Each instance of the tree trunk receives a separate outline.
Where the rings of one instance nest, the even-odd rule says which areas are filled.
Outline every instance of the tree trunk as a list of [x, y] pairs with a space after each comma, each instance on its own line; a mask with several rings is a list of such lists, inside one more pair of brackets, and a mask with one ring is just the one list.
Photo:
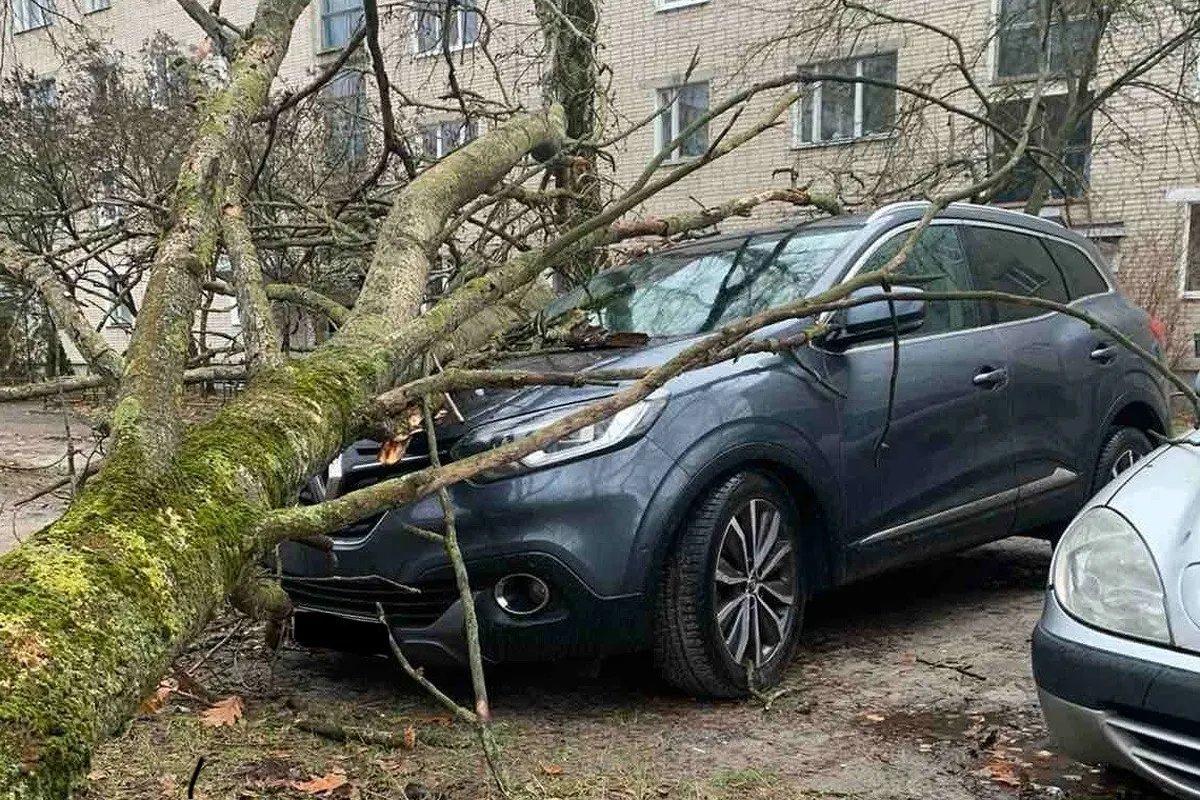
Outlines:
[[[246, 564], [261, 554], [264, 544], [250, 533], [267, 510], [292, 502], [304, 479], [330, 460], [353, 433], [374, 395], [414, 364], [439, 335], [452, 333], [460, 317], [436, 313], [415, 318], [415, 300], [426, 279], [430, 251], [446, 215], [496, 182], [529, 151], [555, 151], [563, 136], [561, 108], [544, 114], [518, 117], [447, 157], [419, 177], [399, 196], [384, 226], [393, 243], [378, 250], [364, 292], [342, 331], [305, 360], [266, 370], [252, 380], [243, 395], [208, 423], [183, 433], [166, 466], [147, 469], [142, 447], [119, 447], [61, 519], [0, 559], [0, 798], [60, 798], [86, 767], [92, 747], [129, 717], [180, 650], [230, 592]], [[172, 275], [156, 286], [163, 303], [179, 304], [178, 292], [191, 297], [191, 277]], [[463, 287], [460, 308], [478, 308], [492, 287], [487, 280]], [[160, 360], [150, 351], [137, 355], [146, 370]], [[145, 375], [125, 400], [149, 389], [152, 382]], [[143, 306], [143, 314], [165, 313], [151, 305]], [[176, 395], [177, 382], [161, 388]], [[161, 356], [173, 364], [177, 353]]]

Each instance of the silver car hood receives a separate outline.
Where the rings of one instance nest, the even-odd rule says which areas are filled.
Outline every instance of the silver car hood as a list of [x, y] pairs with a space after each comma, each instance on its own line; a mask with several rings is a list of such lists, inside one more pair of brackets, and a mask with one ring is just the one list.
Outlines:
[[1163, 582], [1169, 623], [1177, 648], [1200, 653], [1200, 432], [1193, 431], [1186, 435], [1188, 443], [1162, 446], [1099, 492], [1087, 506], [1106, 505], [1120, 513], [1135, 526], [1146, 542], [1158, 566]]

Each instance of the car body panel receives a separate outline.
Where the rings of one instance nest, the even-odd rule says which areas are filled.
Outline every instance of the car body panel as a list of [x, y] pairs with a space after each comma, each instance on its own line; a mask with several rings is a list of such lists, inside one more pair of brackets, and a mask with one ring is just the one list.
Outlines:
[[[681, 374], [662, 388], [668, 402], [645, 434], [605, 451], [498, 480], [472, 479], [449, 488], [461, 546], [478, 588], [476, 599], [496, 658], [604, 651], [647, 645], [655, 592], [678, 529], [707, 487], [738, 469], [766, 470], [803, 502], [808, 586], [824, 589], [889, 567], [1007, 535], [1025, 519], [1062, 519], [1074, 512], [1091, 480], [1090, 462], [1066, 462], [1073, 441], [1097, 451], [1105, 427], [1087, 429], [1076, 418], [1096, 419], [1109, 398], [1140, 398], [1158, 412], [1165, 407], [1159, 384], [1125, 360], [1097, 372], [1109, 383], [1095, 386], [1083, 404], [1058, 403], [1052, 417], [1039, 417], [1030, 397], [1062, 394], [1065, 373], [1088, 382], [1087, 367], [1067, 368], [1053, 351], [1064, 340], [1076, 355], [1091, 343], [1078, 337], [1082, 326], [1048, 329], [1046, 343], [1030, 339], [1020, 346], [996, 326], [903, 340], [896, 402], [887, 421], [892, 349], [886, 341], [840, 352], [820, 347], [745, 356]], [[457, 658], [461, 647], [441, 639], [455, 628], [455, 595], [442, 548], [407, 531], [406, 526], [440, 530], [444, 517], [436, 497], [428, 497], [334, 534], [336, 565], [324, 554], [290, 542], [281, 549], [285, 584], [302, 610], [362, 620], [376, 619], [375, 599], [385, 600], [399, 639]], [[480, 427], [584, 403], [617, 391], [613, 385], [462, 391], [452, 397], [462, 420], [440, 426], [438, 440], [444, 461], [456, 457]], [[569, 372], [659, 366], [702, 338], [696, 335], [655, 338], [640, 347], [563, 353], [529, 353], [500, 365], [514, 368]], [[928, 206], [901, 203], [871, 215], [854, 215], [814, 225], [860, 226], [810, 290], [814, 295], [852, 274], [883, 237], [918, 222]], [[345, 491], [428, 466], [430, 455], [423, 434], [415, 435], [398, 465], [380, 464], [377, 443], [357, 442], [334, 463], [327, 484]], [[488, 580], [520, 569], [543, 570], [555, 593], [571, 603], [536, 621], [504, 616], [489, 597]], [[1009, 421], [1014, 410], [1051, 428], [1063, 414], [1068, 431], [1046, 451], [1045, 464], [1020, 478]], [[1001, 223], [1060, 238], [1098, 257], [1087, 240], [1046, 221], [997, 210], [958, 204], [944, 211], [937, 224]], [[980, 369], [1010, 362], [1021, 349], [1045, 351], [1027, 373], [1018, 372], [1023, 398], [1014, 406], [1012, 383], [987, 389], [971, 382]], [[1152, 344], [1143, 315], [1117, 294], [1082, 299], [1148, 349]], [[785, 338], [810, 328], [815, 319], [783, 321], [751, 334], [753, 338]], [[1045, 488], [1043, 470], [1071, 463], [1079, 486]], [[744, 234], [684, 246], [710, 252]], [[887, 426], [886, 446], [876, 464], [876, 443]], [[405, 597], [403, 585], [422, 589], [420, 597]], [[346, 603], [334, 603], [343, 586]]]

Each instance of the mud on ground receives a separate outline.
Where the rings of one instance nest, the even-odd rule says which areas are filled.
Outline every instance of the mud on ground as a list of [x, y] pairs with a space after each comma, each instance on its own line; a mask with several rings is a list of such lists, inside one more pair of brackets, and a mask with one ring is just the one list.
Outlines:
[[[499, 736], [517, 798], [688, 798], [861, 798], [865, 800], [1000, 798], [1149, 798], [1161, 796], [1138, 781], [1074, 762], [1056, 753], [1041, 724], [1029, 666], [1029, 635], [1038, 615], [1050, 550], [1044, 542], [1015, 538], [838, 592], [812, 603], [801, 653], [787, 675], [783, 694], [766, 710], [760, 702], [707, 702], [679, 696], [657, 682], [645, 658], [627, 658], [602, 664], [535, 665], [492, 669], [489, 682]], [[197, 798], [306, 797], [317, 786], [341, 785], [320, 796], [369, 798], [442, 797], [452, 800], [494, 797], [468, 730], [450, 720], [388, 660], [284, 649], [273, 661], [252, 629], [230, 616], [217, 621], [176, 666], [179, 688], [158, 711], [147, 711], [97, 755], [85, 798], [183, 797], [199, 757], [206, 758], [195, 787]], [[303, 730], [314, 719], [361, 730], [413, 733], [414, 748], [338, 743]], [[235, 695], [244, 701], [244, 717], [232, 726], [206, 727], [202, 716], [209, 703]], [[464, 700], [470, 689], [461, 674], [433, 675]]]

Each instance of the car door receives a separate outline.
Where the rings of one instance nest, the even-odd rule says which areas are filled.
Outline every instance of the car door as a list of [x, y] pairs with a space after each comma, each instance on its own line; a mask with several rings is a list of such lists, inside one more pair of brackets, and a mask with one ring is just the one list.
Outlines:
[[[831, 381], [843, 390], [839, 410], [842, 428], [842, 461], [847, 512], [848, 568], [856, 577], [915, 559], [1007, 535], [1013, 519], [1015, 490], [1009, 426], [1009, 390], [1004, 342], [995, 330], [987, 326], [982, 302], [928, 301], [923, 324], [900, 339], [894, 406], [889, 418], [888, 399], [893, 370], [893, 343], [889, 336], [825, 353]], [[895, 282], [919, 283], [927, 292], [974, 289], [956, 224], [933, 224], [923, 232]], [[910, 232], [905, 228], [883, 241], [865, 260], [862, 270], [881, 267], [896, 253]]]
[[[1097, 416], [1105, 412], [1099, 395], [1108, 361], [1090, 354], [1105, 345], [1084, 322], [1041, 308], [998, 302], [988, 309], [1009, 355], [1012, 440], [1018, 495], [1018, 524], [1024, 529], [1072, 512], [1074, 500], [1085, 494]], [[961, 228], [975, 282], [980, 288], [1067, 303], [1070, 299], [1066, 282], [1041, 236], [1013, 229], [973, 224]]]

